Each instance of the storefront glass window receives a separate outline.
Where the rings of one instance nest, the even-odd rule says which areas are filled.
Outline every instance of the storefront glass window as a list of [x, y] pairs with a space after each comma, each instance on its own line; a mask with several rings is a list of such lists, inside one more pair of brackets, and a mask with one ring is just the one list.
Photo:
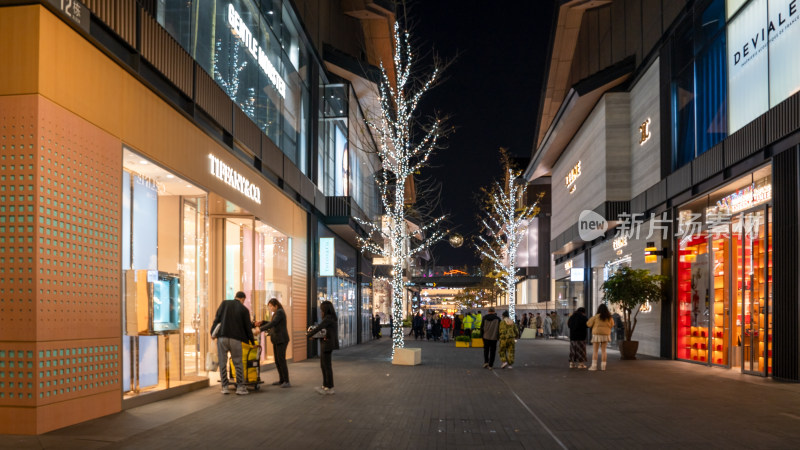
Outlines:
[[[200, 330], [207, 329], [208, 324], [202, 322], [207, 308], [206, 252], [207, 246], [207, 193], [126, 148], [123, 152], [122, 272], [123, 276], [123, 391], [131, 395], [147, 390], [168, 388], [171, 381], [178, 384], [185, 375], [196, 375], [201, 369], [200, 362], [204, 358], [207, 343], [200, 339]], [[131, 355], [138, 355], [133, 364]]]
[[327, 300], [332, 302], [337, 314], [339, 323], [339, 336], [340, 346], [349, 346], [357, 344], [358, 336], [357, 331], [358, 322], [361, 318], [361, 314], [358, 296], [361, 287], [357, 281], [356, 265], [357, 251], [340, 238], [332, 234], [324, 225], [319, 224], [319, 233], [320, 237], [334, 237], [334, 251], [335, 259], [334, 276], [318, 276], [317, 281], [317, 304]]
[[713, 0], [695, 17], [693, 27], [686, 23], [679, 27], [675, 35], [673, 50], [675, 61], [672, 78], [673, 152], [673, 168], [679, 168], [710, 149], [728, 135], [727, 81], [727, 65], [724, 27], [724, 0]]
[[[280, 302], [284, 309], [288, 324], [292, 323], [291, 281], [290, 266], [291, 238], [260, 221], [256, 221], [255, 246], [255, 287], [253, 293], [253, 302], [255, 306], [254, 315], [257, 320], [268, 321], [272, 318], [267, 307], [269, 300], [275, 298]], [[262, 363], [274, 362], [271, 342], [267, 334], [262, 332], [260, 341], [262, 345]], [[292, 358], [292, 345], [287, 347], [287, 358]]]
[[310, 85], [308, 79], [310, 59], [310, 52], [299, 32], [300, 28], [292, 12], [276, 0], [257, 2], [250, 0], [159, 0], [156, 6], [156, 19], [220, 86], [227, 94], [297, 166], [304, 174], [308, 174]]
[[771, 198], [771, 167], [765, 167], [689, 204], [681, 206], [678, 211], [679, 223], [677, 283], [677, 358], [739, 368], [745, 372], [765, 375], [771, 373], [771, 329], [772, 319], [771, 284], [771, 227], [769, 209]]

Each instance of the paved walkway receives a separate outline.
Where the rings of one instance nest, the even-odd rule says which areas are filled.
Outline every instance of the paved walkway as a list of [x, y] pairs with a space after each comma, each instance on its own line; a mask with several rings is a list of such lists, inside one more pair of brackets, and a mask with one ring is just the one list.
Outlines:
[[[247, 396], [221, 395], [217, 386], [38, 436], [0, 436], [0, 448], [128, 448], [132, 449], [259, 448], [290, 449], [490, 449], [673, 448], [797, 448], [800, 441], [800, 385], [779, 383], [726, 370], [670, 361], [647, 359], [620, 361], [616, 353], [610, 354], [607, 372], [567, 369], [568, 344], [564, 341], [527, 340], [518, 342], [516, 363], [513, 370], [482, 370], [482, 349], [459, 349], [438, 342], [406, 341], [407, 347], [422, 347], [423, 366], [392, 366], [389, 362], [389, 339], [385, 339], [334, 352], [335, 396], [319, 396], [312, 388], [322, 383], [318, 359], [289, 365], [293, 388], [281, 390], [265, 384], [265, 390]], [[268, 384], [277, 378], [274, 369], [263, 375]]]

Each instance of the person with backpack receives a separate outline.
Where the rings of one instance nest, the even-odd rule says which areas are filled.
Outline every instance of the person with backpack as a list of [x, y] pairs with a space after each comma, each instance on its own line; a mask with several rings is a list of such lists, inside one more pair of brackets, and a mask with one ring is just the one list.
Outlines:
[[483, 367], [492, 370], [496, 355], [497, 347], [497, 342], [499, 339], [499, 334], [500, 320], [495, 313], [495, 309], [490, 307], [486, 316], [481, 318], [480, 333], [484, 343], [484, 363]]

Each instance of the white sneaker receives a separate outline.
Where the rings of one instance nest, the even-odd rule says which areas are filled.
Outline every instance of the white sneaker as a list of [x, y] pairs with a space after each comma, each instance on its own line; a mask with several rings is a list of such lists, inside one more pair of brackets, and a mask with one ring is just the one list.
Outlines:
[[249, 393], [249, 392], [245, 386], [239, 386], [238, 388], [237, 386], [236, 393], [238, 395], [248, 395]]
[[221, 389], [221, 393], [225, 395], [229, 394], [230, 392], [227, 386], [223, 386]]
[[508, 363], [507, 362], [503, 362], [501, 365], [501, 369], [505, 369], [508, 365]]
[[505, 368], [509, 369], [513, 369], [513, 366], [511, 365], [509, 365]]
[[326, 396], [327, 395], [334, 395], [335, 393], [334, 389], [332, 388], [324, 388]]
[[576, 368], [576, 364], [574, 362], [570, 362], [569, 365], [570, 368], [573, 369], [571, 368]]

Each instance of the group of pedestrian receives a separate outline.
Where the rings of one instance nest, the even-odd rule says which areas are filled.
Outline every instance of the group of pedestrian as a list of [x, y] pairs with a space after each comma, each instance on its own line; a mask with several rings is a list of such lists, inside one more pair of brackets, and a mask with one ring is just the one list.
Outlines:
[[440, 341], [446, 343], [450, 341], [450, 337], [455, 335], [454, 330], [454, 319], [447, 315], [433, 314], [425, 315], [420, 311], [414, 315], [411, 321], [411, 329], [408, 336], [414, 335], [416, 341], [420, 339], [427, 340]]
[[563, 319], [558, 315], [557, 311], [552, 311], [542, 317], [542, 313], [523, 313], [522, 318], [518, 325], [520, 336], [525, 328], [532, 328], [536, 330], [535, 336], [547, 339], [556, 339], [560, 336], [564, 335], [567, 329], [566, 322], [569, 316], [566, 312]]
[[483, 367], [493, 371], [497, 350], [498, 340], [500, 345], [500, 352], [501, 368], [506, 369], [512, 369], [515, 358], [515, 346], [516, 340], [519, 336], [519, 331], [518, 326], [510, 317], [507, 310], [502, 313], [502, 321], [496, 314], [495, 308], [490, 307], [487, 314], [482, 317], [481, 324], [479, 329], [484, 345], [484, 362]]
[[[212, 339], [216, 339], [220, 379], [223, 394], [229, 394], [228, 355], [232, 361], [236, 380], [236, 395], [249, 395], [246, 385], [242, 343], [255, 344], [253, 329], [270, 334], [278, 379], [271, 384], [285, 388], [291, 387], [286, 358], [286, 351], [290, 340], [287, 325], [287, 319], [283, 306], [276, 297], [269, 300], [267, 306], [270, 313], [270, 321], [251, 321], [249, 309], [245, 306], [246, 294], [240, 291], [235, 294], [234, 299], [223, 301], [218, 308], [210, 330]], [[313, 339], [321, 330], [325, 330], [324, 336], [319, 338], [321, 350], [320, 361], [324, 384], [316, 389], [318, 393], [325, 395], [334, 394], [332, 363], [332, 351], [339, 348], [337, 327], [338, 321], [333, 304], [329, 301], [324, 301], [320, 304], [321, 322], [307, 331], [307, 339]]]
[[600, 304], [596, 315], [587, 318], [585, 307], [580, 307], [569, 317], [568, 324], [570, 332], [570, 343], [569, 358], [570, 368], [586, 369], [586, 344], [588, 329], [592, 330], [592, 344], [593, 349], [592, 362], [588, 370], [593, 371], [598, 370], [598, 352], [600, 352], [600, 359], [599, 370], [606, 371], [607, 357], [607, 346], [611, 339], [612, 332], [615, 328], [614, 319], [605, 304]]

